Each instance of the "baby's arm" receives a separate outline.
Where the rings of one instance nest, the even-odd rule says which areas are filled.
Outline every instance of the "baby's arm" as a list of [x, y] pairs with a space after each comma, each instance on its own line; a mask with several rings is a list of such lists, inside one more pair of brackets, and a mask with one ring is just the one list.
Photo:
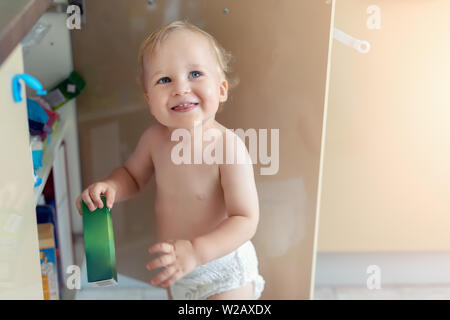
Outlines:
[[224, 164], [219, 166], [221, 180], [228, 217], [215, 229], [211, 232], [191, 240], [194, 251], [200, 264], [204, 264], [223, 256], [231, 252], [250, 239], [254, 236], [259, 219], [259, 207], [257, 191], [254, 178], [253, 168], [250, 157], [244, 144], [240, 138], [236, 136], [236, 140], [237, 152], [247, 159], [246, 164]]
[[105, 194], [108, 208], [112, 208], [113, 203], [126, 200], [137, 194], [145, 185], [149, 180], [152, 175], [154, 170], [151, 156], [152, 142], [154, 139], [156, 128], [152, 126], [143, 133], [138, 143], [136, 148], [132, 154], [122, 166], [113, 170], [109, 176], [105, 180], [92, 184], [84, 190], [77, 200], [77, 207], [81, 215], [81, 200], [83, 200], [92, 212], [97, 207], [102, 208], [103, 204], [100, 197], [101, 194]]
[[127, 160], [122, 167], [115, 169], [105, 181], [110, 183], [116, 190], [116, 202], [126, 200], [137, 194], [147, 183], [153, 174], [154, 170], [151, 153], [156, 127], [149, 128], [142, 134], [135, 150]]

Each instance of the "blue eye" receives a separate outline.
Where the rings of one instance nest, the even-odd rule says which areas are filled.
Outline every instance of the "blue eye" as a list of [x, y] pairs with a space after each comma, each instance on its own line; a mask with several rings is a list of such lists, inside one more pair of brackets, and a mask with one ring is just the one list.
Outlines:
[[160, 79], [157, 81], [158, 84], [163, 83], [168, 83], [166, 82], [162, 82], [160, 81], [166, 79], [171, 80], [167, 77], [164, 77]]
[[[162, 77], [164, 78], [160, 78], [157, 82], [157, 84], [162, 84], [167, 83], [171, 81], [169, 77]], [[192, 71], [191, 73], [190, 71], [190, 76], [192, 76], [192, 78], [197, 78], [201, 76], [201, 72], [197, 71]]]

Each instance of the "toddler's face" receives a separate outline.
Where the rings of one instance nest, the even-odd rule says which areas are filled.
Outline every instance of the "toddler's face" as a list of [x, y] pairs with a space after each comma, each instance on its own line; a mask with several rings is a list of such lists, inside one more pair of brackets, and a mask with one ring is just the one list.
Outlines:
[[213, 119], [220, 103], [226, 101], [228, 85], [221, 72], [213, 49], [208, 40], [200, 34], [185, 30], [179, 30], [171, 33], [151, 55], [147, 52], [144, 56], [144, 66], [146, 91], [145, 95], [151, 112], [160, 123], [170, 128], [183, 128], [192, 129], [195, 121], [203, 121]]

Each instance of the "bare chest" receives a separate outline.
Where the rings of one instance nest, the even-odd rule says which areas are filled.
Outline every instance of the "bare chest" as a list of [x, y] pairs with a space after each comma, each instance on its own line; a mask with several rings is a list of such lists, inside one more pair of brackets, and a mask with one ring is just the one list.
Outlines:
[[215, 164], [211, 165], [205, 164], [176, 164], [171, 161], [170, 153], [170, 149], [162, 146], [154, 156], [153, 160], [155, 172], [156, 186], [156, 197], [155, 206], [158, 222], [158, 231], [161, 238], [185, 237], [189, 238], [206, 232], [222, 221], [226, 216], [226, 210], [223, 192], [220, 181], [219, 165]]
[[157, 188], [157, 192], [160, 197], [175, 199], [182, 199], [188, 201], [200, 201], [205, 202], [212, 201], [216, 201], [222, 190], [220, 182], [220, 173], [218, 164], [184, 164], [176, 164], [171, 158], [171, 145], [160, 146], [160, 148], [154, 156], [153, 160], [155, 171], [155, 176]]

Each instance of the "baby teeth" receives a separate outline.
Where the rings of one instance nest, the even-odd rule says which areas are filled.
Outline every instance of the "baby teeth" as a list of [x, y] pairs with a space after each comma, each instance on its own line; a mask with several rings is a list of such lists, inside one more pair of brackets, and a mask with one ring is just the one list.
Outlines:
[[177, 108], [178, 107], [185, 107], [199, 104], [197, 103], [183, 103], [185, 104], [180, 104], [172, 108], [173, 109]]

